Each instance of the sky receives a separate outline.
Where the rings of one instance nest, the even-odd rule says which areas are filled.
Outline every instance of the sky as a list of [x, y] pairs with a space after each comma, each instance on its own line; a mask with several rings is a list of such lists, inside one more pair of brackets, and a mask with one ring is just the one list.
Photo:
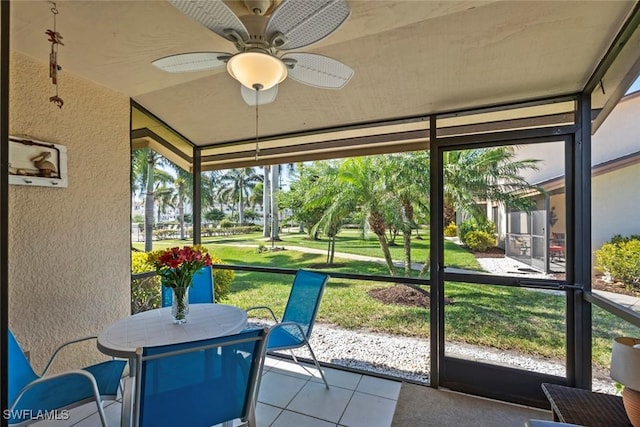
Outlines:
[[640, 76], [639, 76], [626, 93], [628, 94], [629, 93], [634, 92], [640, 90]]

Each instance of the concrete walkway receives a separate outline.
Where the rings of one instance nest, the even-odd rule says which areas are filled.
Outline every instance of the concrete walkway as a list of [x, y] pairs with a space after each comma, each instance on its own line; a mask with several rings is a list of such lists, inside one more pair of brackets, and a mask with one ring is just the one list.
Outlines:
[[640, 313], [640, 298], [635, 297], [627, 295], [598, 290], [593, 290], [593, 294], [597, 294], [633, 311]]
[[[549, 276], [542, 272], [533, 270], [530, 266], [512, 258], [503, 257], [501, 258], [478, 258], [478, 261], [483, 269], [488, 273], [500, 275], [534, 278], [547, 278]], [[598, 290], [593, 290], [593, 293], [597, 294], [633, 311], [640, 313], [640, 298], [627, 295]], [[378, 263], [386, 265], [386, 261], [382, 258], [339, 252], [335, 252], [334, 257], [339, 258]], [[293, 246], [276, 245], [277, 247], [289, 250], [307, 253], [326, 255], [326, 249], [321, 249]], [[412, 263], [412, 270], [420, 271], [424, 265], [420, 263]], [[245, 247], [257, 247], [257, 245], [239, 244], [225, 244], [230, 246]], [[464, 272], [469, 270], [451, 268], [446, 269], [450, 272]], [[404, 264], [402, 261], [394, 261], [394, 265], [399, 268], [403, 268]]]

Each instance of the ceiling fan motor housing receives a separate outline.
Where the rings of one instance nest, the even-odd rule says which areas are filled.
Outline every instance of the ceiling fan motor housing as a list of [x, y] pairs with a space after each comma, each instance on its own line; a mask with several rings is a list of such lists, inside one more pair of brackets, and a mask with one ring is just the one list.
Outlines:
[[268, 40], [265, 39], [265, 30], [268, 19], [267, 17], [258, 15], [247, 15], [239, 17], [239, 18], [246, 28], [249, 35], [249, 40], [243, 40], [244, 46], [235, 46], [241, 51], [251, 48], [256, 48], [268, 49], [271, 47]]
[[262, 16], [266, 14], [270, 9], [273, 3], [271, 0], [244, 0], [243, 3], [251, 13]]

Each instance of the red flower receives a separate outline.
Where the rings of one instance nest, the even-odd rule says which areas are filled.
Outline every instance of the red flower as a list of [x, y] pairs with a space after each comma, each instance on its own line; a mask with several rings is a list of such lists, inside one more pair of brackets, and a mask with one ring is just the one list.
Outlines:
[[175, 247], [166, 250], [158, 255], [154, 263], [158, 274], [162, 277], [164, 285], [169, 287], [186, 286], [190, 285], [194, 273], [204, 266], [208, 266], [212, 265], [211, 256], [199, 247], [184, 246], [183, 248]]

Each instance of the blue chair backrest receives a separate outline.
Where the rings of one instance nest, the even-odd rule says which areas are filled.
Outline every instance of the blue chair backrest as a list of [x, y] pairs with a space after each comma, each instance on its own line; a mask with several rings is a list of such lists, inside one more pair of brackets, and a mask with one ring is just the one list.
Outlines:
[[[192, 280], [192, 284], [189, 290], [189, 304], [204, 303], [214, 303], [214, 286], [211, 266], [205, 266], [196, 272]], [[162, 294], [161, 298], [162, 302], [162, 307], [167, 307], [172, 305], [172, 290], [162, 285]]]
[[39, 377], [33, 370], [28, 360], [20, 347], [10, 329], [8, 332], [9, 341], [8, 346], [9, 351], [8, 356], [8, 402], [10, 406], [17, 396], [21, 389], [31, 382]]
[[298, 270], [295, 277], [290, 293], [287, 305], [283, 314], [282, 322], [290, 321], [300, 323], [308, 338], [310, 335], [320, 303], [325, 286], [329, 278], [328, 274], [321, 273], [304, 270]]
[[253, 329], [234, 335], [180, 344], [143, 348], [137, 360], [136, 412], [140, 427], [174, 426], [207, 427], [229, 420], [247, 416], [258, 388], [260, 379], [266, 333], [267, 329]]

